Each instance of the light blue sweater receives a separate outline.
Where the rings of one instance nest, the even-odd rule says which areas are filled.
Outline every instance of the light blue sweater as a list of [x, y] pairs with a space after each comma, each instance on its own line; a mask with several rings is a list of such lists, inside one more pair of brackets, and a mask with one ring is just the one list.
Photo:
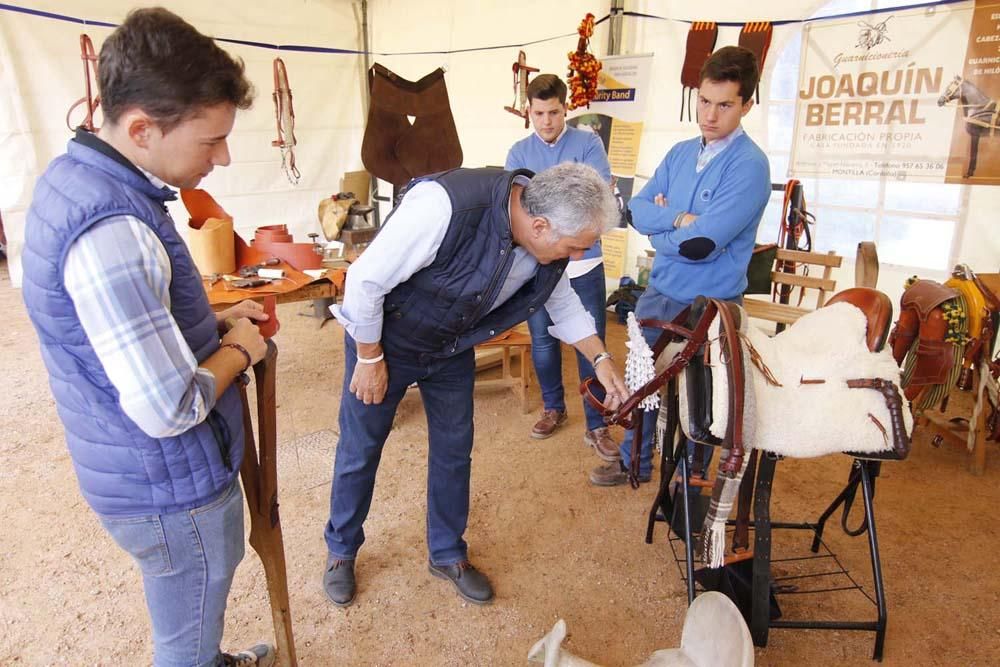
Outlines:
[[[668, 153], [644, 188], [629, 201], [634, 225], [637, 231], [648, 236], [656, 252], [650, 279], [651, 286], [665, 296], [689, 304], [698, 295], [727, 299], [741, 295], [747, 286], [746, 273], [760, 221], [770, 196], [770, 171], [766, 155], [745, 133], [707, 164], [699, 174], [695, 170], [701, 143], [700, 137], [676, 144]], [[673, 228], [674, 221], [682, 212], [698, 216], [694, 223], [679, 229]], [[667, 198], [667, 207], [657, 206], [653, 200], [658, 193]]]
[[[546, 144], [535, 132], [512, 145], [506, 160], [505, 169], [509, 171], [521, 168], [529, 169], [537, 173], [563, 162], [584, 163], [594, 168], [606, 180], [610, 182], [611, 174], [609, 162], [600, 137], [591, 131], [568, 126], [565, 132], [554, 145]], [[583, 256], [584, 260], [602, 256], [599, 239]]]

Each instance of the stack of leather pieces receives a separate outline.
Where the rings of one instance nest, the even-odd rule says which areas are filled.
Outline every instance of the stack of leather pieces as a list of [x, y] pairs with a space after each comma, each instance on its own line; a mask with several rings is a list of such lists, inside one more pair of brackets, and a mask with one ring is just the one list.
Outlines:
[[[245, 299], [263, 295], [290, 292], [314, 281], [309, 275], [302, 273], [302, 269], [321, 268], [322, 258], [313, 251], [313, 244], [293, 243], [285, 225], [263, 226], [265, 240], [263, 245], [258, 245], [256, 237], [253, 244], [248, 244], [237, 234], [233, 234], [234, 251], [237, 267], [259, 264], [273, 257], [278, 257], [281, 261], [275, 268], [283, 270], [285, 278], [257, 288], [235, 288], [227, 280], [220, 280], [212, 284], [205, 283], [210, 303], [235, 303]], [[181, 198], [190, 215], [190, 225], [196, 229], [203, 225], [206, 219], [212, 218], [232, 220], [231, 216], [204, 190], [181, 190]], [[307, 247], [311, 254], [307, 261], [316, 263], [300, 267], [285, 259], [281, 254], [297, 257], [301, 253], [301, 247]], [[344, 270], [328, 270], [324, 276], [342, 289], [344, 278]], [[278, 232], [277, 242], [272, 237], [267, 231]], [[300, 246], [290, 253], [286, 252], [293, 246]]]
[[322, 256], [315, 251], [315, 245], [311, 243], [295, 243], [285, 224], [260, 226], [255, 232], [253, 248], [266, 255], [278, 258], [301, 271], [308, 269], [322, 269]]

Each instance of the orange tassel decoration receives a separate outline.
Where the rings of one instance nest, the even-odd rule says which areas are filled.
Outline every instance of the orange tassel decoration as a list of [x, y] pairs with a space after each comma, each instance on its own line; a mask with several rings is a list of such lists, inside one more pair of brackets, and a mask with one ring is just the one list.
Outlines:
[[568, 110], [587, 107], [597, 94], [597, 87], [598, 75], [602, 67], [601, 63], [589, 50], [589, 39], [593, 36], [595, 16], [591, 13], [587, 13], [577, 31], [580, 36], [578, 42], [577, 51], [568, 53], [569, 63], [568, 81], [570, 96]]

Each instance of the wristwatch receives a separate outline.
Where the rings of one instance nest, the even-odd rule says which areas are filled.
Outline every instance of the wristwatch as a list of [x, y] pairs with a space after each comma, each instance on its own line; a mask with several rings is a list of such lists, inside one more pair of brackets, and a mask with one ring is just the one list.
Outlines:
[[592, 366], [596, 369], [597, 365], [603, 361], [613, 359], [612, 354], [606, 351], [604, 351], [595, 356], [592, 362]]

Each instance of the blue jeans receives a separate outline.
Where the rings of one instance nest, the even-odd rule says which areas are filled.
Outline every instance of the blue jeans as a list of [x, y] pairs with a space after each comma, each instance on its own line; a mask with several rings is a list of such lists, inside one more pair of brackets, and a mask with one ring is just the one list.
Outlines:
[[[563, 382], [561, 342], [549, 333], [548, 329], [553, 323], [546, 310], [541, 307], [528, 320], [532, 343], [532, 360], [539, 383], [545, 410], [566, 410]], [[582, 276], [571, 279], [571, 286], [579, 297], [584, 307], [594, 318], [598, 336], [604, 341], [606, 332], [605, 283], [603, 263]], [[583, 405], [588, 431], [605, 426], [602, 414], [584, 400]], [[592, 365], [585, 356], [577, 352], [577, 364], [580, 381], [595, 375]]]
[[[635, 315], [637, 319], [654, 319], [670, 322], [676, 317], [689, 305], [658, 293], [653, 287], [649, 285], [636, 304]], [[657, 410], [643, 411], [642, 438], [640, 454], [639, 476], [644, 477], [650, 476], [652, 472], [653, 438], [658, 414]], [[628, 429], [620, 447], [623, 465], [627, 468], [630, 466], [633, 431]], [[651, 348], [663, 332], [659, 329], [643, 327], [643, 336]], [[714, 447], [705, 447], [703, 465], [706, 470], [712, 456]], [[742, 304], [742, 296], [724, 300]], [[689, 462], [691, 453], [689, 450]]]
[[427, 418], [429, 439], [426, 526], [430, 560], [434, 565], [449, 565], [467, 559], [467, 545], [463, 538], [468, 519], [473, 429], [473, 389], [475, 377], [475, 357], [472, 348], [448, 359], [438, 359], [422, 365], [413, 359], [386, 358], [388, 366], [388, 389], [381, 404], [365, 405], [349, 389], [357, 358], [356, 345], [351, 336], [345, 336], [345, 371], [339, 417], [340, 435], [336, 452], [330, 502], [330, 515], [324, 532], [329, 553], [337, 559], [354, 559], [365, 539], [363, 524], [370, 509], [377, 468], [399, 403], [412, 383], [417, 382]]
[[147, 605], [151, 620], [154, 648], [153, 664], [157, 667], [209, 667], [219, 663], [226, 605], [234, 573], [244, 554], [243, 493], [237, 480], [219, 498], [204, 506], [191, 510], [167, 514], [121, 518], [98, 515], [101, 523], [119, 546], [131, 555], [141, 570]]

